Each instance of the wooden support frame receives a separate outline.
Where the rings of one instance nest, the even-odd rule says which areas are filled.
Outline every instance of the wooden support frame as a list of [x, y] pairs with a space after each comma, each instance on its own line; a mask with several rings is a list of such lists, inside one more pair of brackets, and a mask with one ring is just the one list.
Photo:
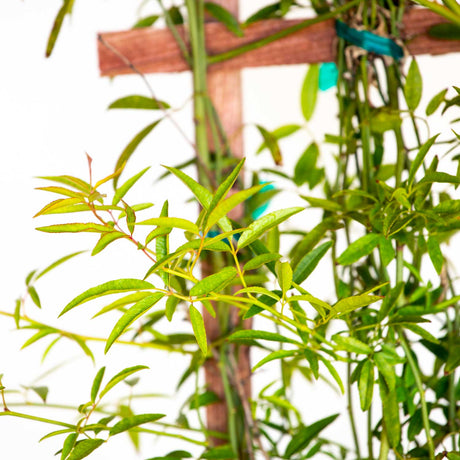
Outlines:
[[[188, 71], [188, 66], [169, 30], [163, 29], [146, 28], [119, 32], [101, 33], [98, 47], [100, 70], [102, 76], [111, 76], [132, 73], [132, 68], [103, 43], [108, 44], [137, 68], [141, 73], [162, 73]], [[209, 66], [212, 72], [238, 70], [248, 67], [326, 62], [335, 60], [335, 45], [336, 35], [333, 19], [311, 26], [256, 50], [250, 51], [234, 58]], [[446, 22], [446, 20], [426, 9], [411, 9], [404, 18], [404, 38], [409, 53], [414, 55], [427, 54], [437, 55], [460, 51], [460, 40], [441, 40], [430, 37], [428, 31], [432, 25]], [[245, 29], [245, 37], [239, 38], [230, 32], [220, 23], [207, 23], [206, 28], [208, 55], [216, 55], [261, 39], [300, 22], [300, 20], [265, 20], [253, 24]], [[179, 28], [180, 33], [185, 37], [184, 28]]]

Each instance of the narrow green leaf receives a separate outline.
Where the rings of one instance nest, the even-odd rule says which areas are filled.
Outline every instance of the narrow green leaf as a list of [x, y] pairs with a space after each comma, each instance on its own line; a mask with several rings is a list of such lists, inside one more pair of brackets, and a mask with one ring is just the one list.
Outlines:
[[45, 386], [33, 386], [29, 388], [34, 391], [41, 399], [44, 402], [42, 403], [46, 403], [46, 400], [49, 392], [49, 388]]
[[310, 183], [312, 170], [313, 172], [316, 167], [316, 163], [319, 156], [319, 148], [317, 144], [313, 141], [302, 154], [297, 162], [295, 166], [293, 179], [296, 185], [300, 186], [307, 182]]
[[422, 94], [422, 77], [419, 68], [415, 59], [413, 58], [411, 62], [404, 86], [404, 93], [407, 105], [410, 111], [414, 111], [418, 106], [420, 102]]
[[[257, 193], [266, 186], [262, 184], [250, 188], [250, 189], [243, 190], [235, 193], [228, 198], [221, 202], [211, 211], [207, 220], [205, 221], [206, 229], [209, 229], [218, 222], [224, 217], [234, 208], [238, 205]], [[212, 204], [209, 209], [212, 210]]]
[[256, 125], [256, 126], [263, 138], [264, 143], [269, 150], [276, 165], [282, 165], [282, 157], [280, 148], [278, 144], [277, 138], [270, 132], [260, 125]]
[[120, 335], [124, 333], [127, 328], [136, 320], [146, 313], [151, 308], [165, 295], [161, 292], [157, 292], [139, 301], [127, 310], [115, 325], [106, 343], [105, 352], [106, 354], [110, 348]]
[[[63, 208], [66, 208], [75, 204], [84, 202], [82, 198], [67, 198], [55, 200], [45, 206], [38, 212], [33, 216], [34, 218], [38, 217], [42, 215], [52, 214], [57, 212]], [[83, 205], [87, 206], [86, 203]], [[88, 210], [90, 209], [88, 205]]]
[[438, 135], [436, 135], [427, 140], [420, 148], [414, 160], [411, 164], [409, 172], [408, 181], [408, 187], [410, 188], [414, 181], [416, 173], [422, 164], [425, 157], [432, 146], [437, 139]]
[[95, 450], [101, 446], [105, 441], [102, 439], [95, 438], [93, 439], [85, 439], [76, 443], [69, 456], [66, 460], [79, 460], [88, 456]]
[[438, 93], [431, 99], [426, 108], [426, 115], [429, 116], [433, 114], [439, 107], [444, 100], [448, 90], [447, 91], [447, 88]]
[[164, 417], [164, 414], [141, 414], [128, 417], [124, 418], [115, 424], [110, 430], [109, 435], [112, 436], [123, 432], [143, 424], [153, 422], [158, 420]]
[[318, 357], [325, 366], [338, 385], [342, 394], [346, 393], [345, 392], [344, 386], [339, 374], [335, 368], [329, 360], [318, 354]]
[[229, 341], [254, 340], [260, 339], [261, 340], [265, 340], [283, 343], [290, 343], [300, 345], [300, 343], [290, 338], [280, 334], [266, 331], [258, 330], [241, 330], [235, 332], [228, 337]]
[[64, 19], [67, 14], [71, 14], [74, 2], [74, 0], [64, 0], [62, 7], [59, 10], [55, 19], [48, 39], [45, 56], [48, 57], [52, 54], [55, 44], [61, 29], [62, 25]]
[[270, 291], [267, 289], [263, 287], [259, 286], [251, 286], [238, 290], [234, 295], [238, 295], [242, 293], [255, 293], [264, 295], [273, 299], [276, 301], [280, 301], [280, 297], [274, 292]]
[[119, 309], [127, 305], [133, 304], [142, 299], [151, 295], [151, 292], [147, 291], [139, 291], [128, 295], [118, 299], [102, 308], [99, 312], [94, 315], [93, 318], [114, 310]]
[[395, 448], [399, 445], [401, 437], [401, 428], [399, 414], [399, 406], [396, 393], [396, 390], [388, 391], [383, 384], [379, 384], [381, 400], [382, 400], [383, 418], [390, 446]]
[[360, 354], [364, 354], [368, 355], [372, 353], [373, 350], [370, 346], [354, 337], [346, 336], [335, 334], [332, 338], [338, 345], [340, 349], [348, 352]]
[[310, 120], [313, 114], [315, 109], [319, 85], [319, 64], [311, 64], [308, 69], [306, 76], [304, 80], [301, 92], [301, 107], [302, 113], [306, 121]]
[[380, 235], [375, 233], [370, 233], [363, 236], [356, 240], [348, 246], [342, 254], [338, 257], [337, 262], [342, 265], [349, 265], [354, 263], [361, 258], [370, 254], [379, 243]]
[[127, 368], [126, 368], [114, 376], [107, 384], [101, 392], [99, 396], [101, 398], [116, 385], [127, 378], [131, 375], [141, 370], [148, 369], [148, 367], [143, 365], [139, 365]]
[[285, 297], [288, 290], [291, 288], [293, 276], [292, 270], [288, 262], [284, 262], [278, 261], [275, 266], [275, 270], [277, 275], [278, 282], [283, 294], [283, 297]]
[[91, 390], [91, 401], [94, 403], [96, 400], [102, 381], [105, 371], [105, 367], [102, 367], [97, 373], [93, 381], [92, 387]]
[[171, 321], [177, 307], [180, 301], [181, 300], [177, 297], [171, 295], [167, 298], [165, 308], [165, 315], [169, 322], [170, 321]]
[[283, 358], [295, 356], [298, 352], [297, 350], [279, 350], [271, 353], [267, 356], [261, 360], [252, 368], [252, 372], [253, 372], [260, 367], [265, 364], [271, 361], [278, 359], [283, 359]]
[[401, 324], [404, 328], [409, 330], [411, 331], [432, 343], [439, 344], [439, 340], [430, 333], [425, 329], [423, 327], [413, 323], [401, 323]]
[[56, 193], [62, 195], [75, 198], [83, 198], [87, 196], [85, 193], [77, 192], [68, 189], [63, 187], [55, 186], [49, 186], [47, 187], [37, 187], [36, 190], [47, 191], [52, 193]]
[[[278, 140], [289, 136], [298, 131], [301, 127], [300, 125], [295, 124], [291, 124], [289, 125], [285, 125], [278, 128], [273, 131], [272, 130], [272, 135]], [[266, 148], [267, 148], [267, 144], [263, 141], [257, 150], [256, 153], [257, 154], [261, 152]]]
[[159, 15], [150, 15], [139, 20], [133, 25], [132, 29], [141, 28], [150, 27], [154, 25], [157, 20], [159, 19]]
[[120, 98], [113, 102], [109, 105], [108, 109], [137, 109], [158, 110], [162, 110], [170, 108], [170, 105], [163, 101], [157, 100], [153, 98], [140, 95], [132, 95]]
[[109, 244], [118, 239], [126, 237], [127, 236], [123, 233], [117, 231], [113, 231], [113, 232], [102, 234], [92, 251], [91, 254], [93, 256], [99, 253], [106, 248]]
[[151, 167], [147, 167], [134, 176], [129, 179], [122, 185], [118, 188], [116, 189], [112, 202], [113, 205], [117, 205], [120, 201], [132, 187], [150, 168]]
[[440, 247], [438, 239], [436, 236], [430, 235], [427, 240], [427, 247], [429, 256], [438, 275], [441, 273], [442, 267], [444, 262], [444, 258]]
[[35, 288], [36, 287], [30, 286], [28, 286], [27, 290], [31, 298], [35, 305], [39, 308], [41, 308], [41, 302], [38, 293]]
[[92, 191], [92, 186], [88, 183], [76, 177], [67, 175], [63, 175], [59, 176], [39, 176], [38, 178], [55, 182], [64, 184], [71, 187], [83, 192], [85, 196], [89, 195]]
[[208, 355], [207, 354], [207, 343], [206, 332], [203, 318], [200, 312], [191, 304], [189, 311], [190, 315], [190, 319], [196, 340], [204, 356]]
[[248, 262], [244, 265], [243, 270], [247, 271], [250, 270], [256, 270], [269, 262], [275, 262], [282, 257], [281, 256], [280, 254], [274, 254], [270, 253], [268, 254], [262, 254], [253, 258]]
[[142, 280], [132, 279], [120, 279], [118, 280], [110, 281], [97, 286], [86, 291], [78, 296], [68, 303], [59, 316], [60, 316], [77, 306], [95, 298], [101, 297], [101, 296], [129, 291], [145, 290], [154, 289], [154, 286], [150, 283]]
[[299, 261], [294, 270], [293, 276], [293, 280], [296, 284], [300, 284], [307, 279], [332, 245], [332, 241], [328, 241], [309, 252]]
[[291, 207], [293, 208], [282, 209], [268, 214], [251, 223], [247, 229], [242, 233], [238, 241], [238, 249], [241, 249], [257, 240], [262, 234], [275, 227], [293, 215], [305, 210], [301, 207]]
[[359, 392], [361, 409], [366, 412], [370, 407], [372, 400], [374, 385], [374, 367], [372, 361], [366, 360], [362, 366], [358, 382], [358, 388]]
[[211, 275], [201, 280], [192, 287], [190, 291], [190, 296], [198, 296], [205, 295], [211, 292], [220, 290], [233, 280], [237, 274], [236, 268], [232, 267], [226, 267], [219, 272]]
[[297, 433], [293, 436], [288, 445], [284, 454], [284, 458], [290, 459], [295, 454], [302, 451], [309, 445], [312, 440], [317, 438], [320, 432], [333, 422], [337, 418], [339, 414], [337, 414], [324, 418], [306, 427], [305, 426], [301, 427]]
[[126, 220], [127, 226], [130, 233], [132, 235], [134, 231], [135, 227], [136, 220], [136, 216], [134, 211], [129, 205], [125, 204]]
[[390, 363], [385, 352], [382, 351], [374, 354], [374, 360], [377, 367], [384, 380], [388, 386], [389, 390], [391, 391], [395, 390], [396, 384], [396, 376], [393, 363]]
[[363, 295], [358, 295], [341, 299], [334, 305], [332, 306], [331, 315], [332, 316], [348, 313], [357, 309], [371, 304], [380, 300], [383, 300], [381, 296], [370, 295], [366, 294], [361, 294]]
[[68, 456], [75, 444], [78, 437], [78, 433], [71, 433], [65, 439], [61, 453], [61, 460], [65, 460]]
[[173, 217], [160, 217], [156, 218], [152, 218], [138, 223], [138, 225], [154, 225], [168, 227], [179, 228], [190, 232], [195, 234], [199, 234], [199, 229], [196, 224], [185, 219]]
[[209, 390], [197, 395], [196, 394], [190, 402], [189, 407], [191, 410], [195, 410], [201, 407], [204, 407], [208, 405], [213, 404], [219, 401], [220, 401], [220, 399], [216, 394], [215, 392]]
[[49, 335], [57, 332], [58, 331], [53, 328], [47, 328], [49, 327], [46, 328], [37, 332], [31, 337], [22, 345], [21, 349], [23, 349], [27, 347], [41, 339]]
[[228, 11], [228, 10], [217, 4], [212, 2], [204, 2], [204, 7], [207, 13], [211, 15], [218, 21], [225, 25], [227, 28], [229, 30], [237, 36], [240, 37], [244, 36], [243, 31], [236, 17]]
[[93, 223], [69, 223], [67, 224], [59, 224], [36, 228], [36, 230], [48, 233], [78, 233], [82, 232], [103, 233], [111, 232], [114, 230], [107, 226], [102, 225]]
[[[125, 148], [119, 157], [116, 163], [115, 170], [117, 170], [125, 165], [143, 139], [163, 120], [160, 119], [150, 124], [138, 133], [129, 143]], [[114, 188], [117, 188], [118, 177], [116, 177], [113, 182]]]
[[385, 268], [395, 257], [395, 251], [391, 242], [392, 241], [388, 239], [383, 235], [380, 236], [379, 245], [379, 250], [382, 263]]
[[223, 446], [214, 447], [209, 449], [201, 455], [200, 459], [233, 459], [237, 458], [235, 453], [230, 445], [221, 445]]

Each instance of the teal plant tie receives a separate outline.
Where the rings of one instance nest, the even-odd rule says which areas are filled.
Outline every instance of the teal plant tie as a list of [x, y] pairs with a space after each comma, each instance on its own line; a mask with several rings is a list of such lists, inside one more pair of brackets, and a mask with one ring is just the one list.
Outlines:
[[319, 88], [321, 91], [325, 91], [331, 88], [336, 86], [338, 78], [338, 70], [337, 65], [333, 62], [327, 62], [320, 65], [319, 80]]
[[[268, 200], [260, 206], [255, 209], [251, 214], [252, 220], [256, 220], [264, 214], [268, 208], [270, 204], [270, 200]], [[258, 193], [265, 192], [275, 189], [275, 187], [271, 184], [267, 184], [266, 186], [261, 189]], [[265, 182], [261, 181], [260, 183], [261, 185]]]
[[402, 47], [396, 44], [395, 41], [389, 38], [380, 36], [369, 31], [353, 29], [343, 22], [341, 21], [336, 21], [336, 29], [337, 35], [352, 44], [375, 54], [389, 56], [396, 60], [398, 60], [402, 58], [404, 54]]

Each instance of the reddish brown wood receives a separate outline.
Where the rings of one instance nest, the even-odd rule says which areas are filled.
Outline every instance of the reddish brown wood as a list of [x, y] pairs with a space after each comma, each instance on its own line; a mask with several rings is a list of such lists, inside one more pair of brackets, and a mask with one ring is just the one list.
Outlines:
[[[234, 70], [248, 67], [323, 62], [332, 61], [335, 57], [335, 33], [334, 22], [330, 20], [309, 27], [280, 40], [227, 61], [212, 65], [213, 70]], [[134, 30], [101, 34], [103, 40], [134, 64], [142, 73], [177, 72], [187, 70], [187, 65], [181, 55], [180, 51], [168, 30], [147, 28]], [[407, 41], [408, 49], [411, 54], [442, 54], [460, 51], [460, 40], [437, 40], [428, 36], [427, 31], [432, 25], [445, 22], [443, 18], [425, 9], [412, 9], [404, 18], [404, 37]], [[299, 20], [266, 20], [254, 24], [246, 28], [244, 38], [233, 36], [221, 23], [208, 23], [206, 27], [208, 53], [212, 56], [258, 40], [299, 22]], [[131, 68], [109, 49], [100, 42], [99, 47], [100, 70], [103, 76], [112, 76], [132, 72]]]

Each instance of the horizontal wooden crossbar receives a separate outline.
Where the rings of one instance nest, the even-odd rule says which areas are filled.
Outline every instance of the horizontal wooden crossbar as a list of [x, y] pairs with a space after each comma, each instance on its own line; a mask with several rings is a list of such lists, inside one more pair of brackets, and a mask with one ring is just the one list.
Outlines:
[[[126, 31], [104, 33], [100, 34], [98, 45], [100, 71], [102, 76], [112, 76], [134, 72], [130, 63], [143, 73], [157, 73], [180, 72], [189, 68], [169, 30], [165, 29], [145, 28]], [[241, 69], [248, 67], [326, 62], [335, 61], [336, 39], [334, 20], [329, 20], [311, 26], [279, 40], [225, 61], [213, 64], [209, 70], [216, 71]], [[431, 26], [444, 22], [443, 18], [426, 9], [411, 9], [404, 18], [404, 37], [409, 53], [414, 55], [427, 54], [443, 54], [460, 51], [460, 40], [438, 40], [428, 36], [428, 31]], [[206, 23], [207, 50], [210, 56], [220, 54], [266, 37], [300, 22], [300, 20], [280, 20], [272, 19], [258, 22], [246, 27], [244, 37], [240, 38], [235, 36], [220, 23]], [[185, 36], [183, 27], [179, 27], [179, 32]]]

